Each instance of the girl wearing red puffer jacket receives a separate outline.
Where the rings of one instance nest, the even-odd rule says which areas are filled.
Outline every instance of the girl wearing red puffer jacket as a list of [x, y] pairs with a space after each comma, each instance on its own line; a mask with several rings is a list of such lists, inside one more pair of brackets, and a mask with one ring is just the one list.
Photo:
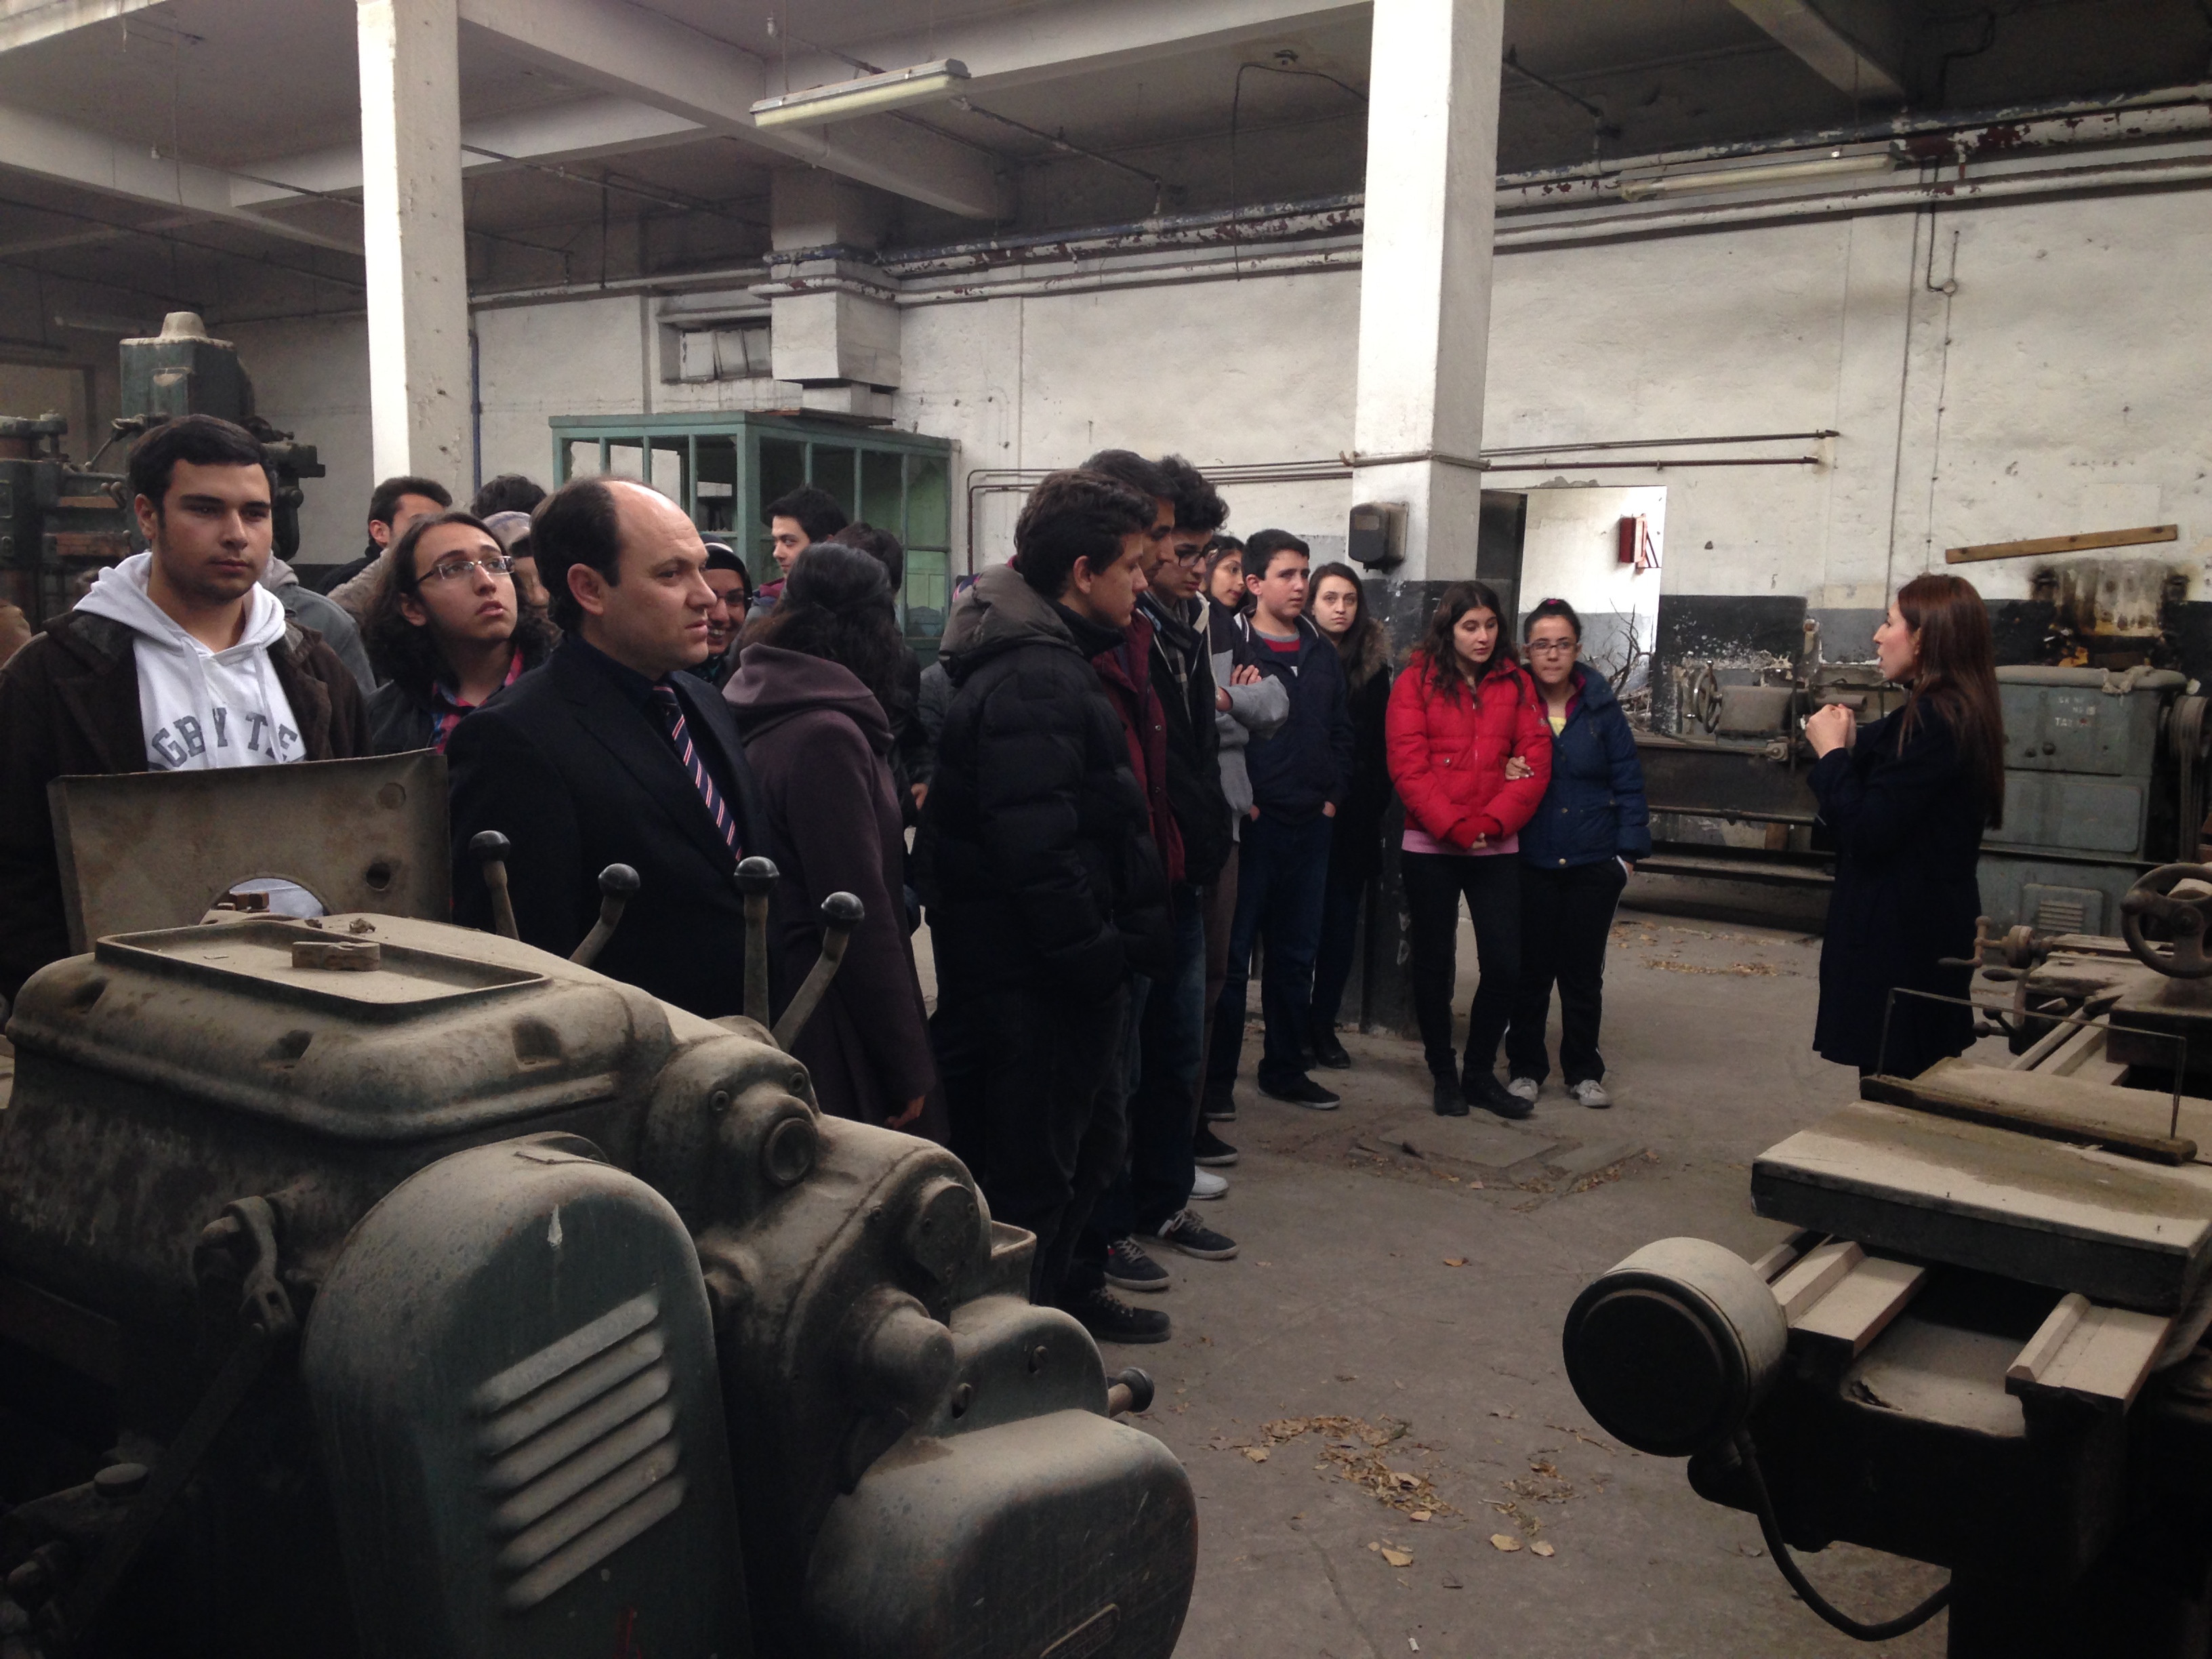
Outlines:
[[[1492, 1069], [1510, 1015], [1521, 951], [1518, 833], [1540, 804], [1551, 774], [1551, 734], [1533, 684], [1517, 663], [1498, 595], [1483, 583], [1462, 581], [1447, 589], [1390, 697], [1386, 726], [1389, 770], [1407, 811], [1401, 855], [1415, 1009], [1434, 1083], [1434, 1109], [1438, 1115], [1463, 1116], [1475, 1104], [1508, 1119], [1528, 1116], [1532, 1106], [1507, 1091]], [[1462, 896], [1474, 926], [1481, 971], [1470, 1008], [1465, 1061], [1455, 1068], [1451, 1030], [1458, 912]], [[1505, 763], [1517, 754], [1529, 765], [1529, 775], [1509, 781]]]

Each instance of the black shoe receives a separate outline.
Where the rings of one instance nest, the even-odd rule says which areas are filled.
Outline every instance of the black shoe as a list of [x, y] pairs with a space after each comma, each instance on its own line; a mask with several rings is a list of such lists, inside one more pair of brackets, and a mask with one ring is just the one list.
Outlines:
[[1261, 1079], [1258, 1086], [1262, 1093], [1276, 1099], [1319, 1110], [1335, 1109], [1341, 1097], [1300, 1073], [1288, 1077], [1273, 1080]]
[[1210, 1128], [1201, 1124], [1194, 1139], [1194, 1162], [1198, 1165], [1208, 1167], [1227, 1167], [1236, 1164], [1240, 1156], [1237, 1149], [1224, 1141]]
[[1480, 1107], [1502, 1118], [1511, 1120], [1526, 1119], [1534, 1111], [1534, 1103], [1516, 1095], [1492, 1073], [1486, 1071], [1480, 1074], [1463, 1076], [1462, 1082], [1462, 1096], [1468, 1105]]
[[1163, 1343], [1170, 1339], [1172, 1323], [1168, 1315], [1151, 1309], [1139, 1309], [1124, 1303], [1104, 1286], [1071, 1297], [1062, 1304], [1097, 1341], [1136, 1344]]
[[1332, 1029], [1316, 1028], [1310, 1036], [1308, 1045], [1316, 1064], [1328, 1070], [1351, 1070], [1353, 1061]]
[[1237, 1115], [1232, 1085], [1210, 1083], [1205, 1086], [1201, 1099], [1201, 1116], [1203, 1121], [1215, 1122], [1235, 1121]]
[[1105, 1276], [1108, 1285], [1124, 1291], [1151, 1293], [1164, 1292], [1170, 1288], [1170, 1275], [1149, 1256], [1133, 1238], [1127, 1237], [1112, 1243], [1108, 1249]]
[[1218, 1261], [1233, 1259], [1238, 1252], [1236, 1242], [1206, 1226], [1188, 1207], [1165, 1223], [1157, 1232], [1159, 1241], [1187, 1255], [1204, 1260]]
[[1469, 1115], [1469, 1107], [1458, 1083], [1447, 1075], [1434, 1078], [1433, 1109], [1437, 1115], [1461, 1117]]

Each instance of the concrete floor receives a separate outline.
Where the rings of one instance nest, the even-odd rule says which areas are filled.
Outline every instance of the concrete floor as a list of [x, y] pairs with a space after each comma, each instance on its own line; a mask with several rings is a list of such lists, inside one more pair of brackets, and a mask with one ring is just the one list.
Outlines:
[[[1852, 1096], [1853, 1079], [1810, 1053], [1819, 942], [1788, 933], [1623, 913], [1610, 951], [1605, 1048], [1618, 1106], [1603, 1114], [1578, 1108], [1552, 1083], [1527, 1124], [1433, 1116], [1416, 1046], [1347, 1033], [1357, 1069], [1329, 1076], [1346, 1103], [1325, 1115], [1264, 1100], [1249, 1085], [1252, 1034], [1237, 1123], [1221, 1127], [1244, 1156], [1205, 1218], [1243, 1245], [1237, 1261], [1211, 1264], [1163, 1253], [1176, 1283], [1152, 1303], [1176, 1316], [1171, 1343], [1108, 1349], [1109, 1365], [1143, 1364], [1158, 1382], [1158, 1401], [1141, 1421], [1184, 1460], [1200, 1495], [1201, 1566], [1178, 1659], [1407, 1655], [1940, 1655], [1944, 1617], [1903, 1640], [1869, 1648], [1830, 1630], [1797, 1601], [1764, 1553], [1754, 1521], [1695, 1498], [1680, 1462], [1638, 1455], [1597, 1432], [1564, 1377], [1559, 1340], [1565, 1310], [1588, 1279], [1652, 1238], [1694, 1233], [1753, 1255], [1785, 1231], [1751, 1213], [1747, 1165], [1758, 1152]], [[1807, 1563], [1813, 1582], [1862, 1620], [1901, 1613], [1942, 1581], [1941, 1571], [1838, 1545]], [[1355, 1429], [1268, 1437], [1264, 1424], [1320, 1416], [1405, 1431], [1381, 1453], [1388, 1468], [1426, 1478], [1441, 1504], [1425, 1522], [1381, 1503], [1330, 1461], [1367, 1453]], [[1515, 1182], [1499, 1170], [1540, 1155], [1559, 1175]], [[1493, 1533], [1524, 1541], [1510, 1554], [1493, 1547]], [[1412, 1557], [1397, 1568], [1375, 1546]]]

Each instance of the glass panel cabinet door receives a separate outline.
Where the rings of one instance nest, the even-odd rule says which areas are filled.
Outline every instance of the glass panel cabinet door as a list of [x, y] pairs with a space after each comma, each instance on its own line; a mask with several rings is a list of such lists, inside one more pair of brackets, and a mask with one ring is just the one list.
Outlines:
[[905, 539], [909, 548], [950, 550], [949, 462], [945, 456], [911, 454], [907, 457], [908, 476]]
[[809, 446], [811, 452], [810, 482], [833, 496], [849, 517], [858, 517], [859, 495], [857, 472], [859, 453], [852, 447], [817, 443]]
[[902, 473], [902, 455], [897, 451], [863, 450], [860, 454], [861, 480], [858, 519], [905, 540]]

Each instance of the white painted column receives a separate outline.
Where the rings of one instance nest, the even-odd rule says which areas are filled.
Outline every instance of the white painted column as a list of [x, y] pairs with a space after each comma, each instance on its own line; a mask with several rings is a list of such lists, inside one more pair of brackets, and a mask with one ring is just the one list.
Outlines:
[[356, 0], [374, 467], [378, 478], [406, 473], [434, 477], [462, 497], [469, 493], [473, 469], [458, 75], [458, 0]]
[[1469, 464], [1480, 454], [1487, 352], [1504, 0], [1376, 0], [1373, 20], [1354, 447], [1358, 459], [1351, 501], [1402, 501], [1407, 509], [1406, 562], [1389, 573], [1393, 583], [1439, 582], [1474, 575], [1482, 474]]

